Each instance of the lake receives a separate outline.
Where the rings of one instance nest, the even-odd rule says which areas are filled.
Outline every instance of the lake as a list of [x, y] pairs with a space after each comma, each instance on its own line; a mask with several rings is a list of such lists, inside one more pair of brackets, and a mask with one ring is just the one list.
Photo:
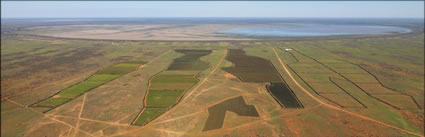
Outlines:
[[216, 31], [215, 33], [224, 34], [243, 36], [260, 37], [306, 37], [327, 36], [350, 35], [380, 35], [384, 34], [405, 33], [411, 32], [411, 30], [407, 28], [398, 27], [394, 26], [362, 25], [340, 25], [318, 24], [291, 24], [287, 25], [277, 25], [249, 27], [234, 28], [223, 30]]

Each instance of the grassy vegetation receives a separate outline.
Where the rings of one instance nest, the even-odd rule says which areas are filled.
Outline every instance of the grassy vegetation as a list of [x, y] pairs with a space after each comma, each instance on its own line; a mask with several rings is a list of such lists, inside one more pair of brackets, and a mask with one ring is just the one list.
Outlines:
[[86, 80], [67, 88], [60, 91], [55, 95], [41, 101], [37, 103], [33, 104], [33, 106], [49, 106], [54, 108], [63, 104], [64, 104], [72, 99], [74, 99], [82, 94], [99, 86], [119, 77], [126, 74], [136, 70], [137, 67], [141, 65], [142, 64], [134, 64], [137, 63], [144, 63], [142, 62], [127, 62], [123, 63], [117, 64], [101, 70], [97, 72]]
[[86, 80], [89, 81], [109, 81], [114, 79], [122, 75], [110, 74], [96, 74], [92, 76], [88, 79]]
[[149, 89], [152, 90], [185, 90], [190, 88], [196, 83], [189, 82], [191, 83], [185, 82], [187, 83], [156, 83], [154, 84], [152, 83]]
[[363, 108], [362, 104], [361, 104], [352, 97], [347, 94], [343, 93], [339, 93], [341, 94], [321, 94], [321, 96], [328, 99], [333, 103], [334, 103], [339, 106], [343, 108]]
[[169, 74], [167, 75], [160, 74], [152, 78], [151, 82], [154, 83], [186, 83], [194, 83], [198, 81], [195, 77], [194, 75], [177, 75], [179, 74], [171, 75]]
[[169, 109], [165, 108], [145, 108], [145, 109], [142, 114], [138, 119], [136, 119], [135, 125], [144, 125], [151, 121], [157, 117], [164, 113]]
[[208, 68], [208, 63], [201, 61], [199, 57], [205, 56], [211, 53], [211, 50], [175, 50], [176, 52], [183, 53], [184, 55], [174, 60], [167, 70], [162, 72], [151, 78], [150, 83], [151, 84], [148, 90], [147, 97], [145, 98], [146, 102], [145, 111], [141, 114], [139, 118], [136, 118], [134, 124], [137, 125], [143, 125], [148, 123], [152, 120], [158, 116], [163, 113], [163, 111], [149, 110], [155, 108], [162, 108], [166, 110], [175, 105], [186, 90], [187, 90], [200, 80], [194, 77], [202, 70]]
[[154, 90], [150, 90], [147, 97], [147, 106], [145, 107], [154, 108], [159, 108], [157, 107], [167, 108], [177, 103], [177, 101], [180, 97], [182, 95], [183, 91], [170, 91], [158, 90], [160, 91]]

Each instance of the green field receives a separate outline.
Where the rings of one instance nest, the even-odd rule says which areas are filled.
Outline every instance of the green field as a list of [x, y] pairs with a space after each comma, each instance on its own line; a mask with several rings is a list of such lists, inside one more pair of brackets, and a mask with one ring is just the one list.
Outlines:
[[[169, 109], [175, 105], [183, 95], [185, 91], [186, 91], [199, 81], [196, 77], [196, 73], [197, 74], [204, 69], [208, 68], [208, 63], [201, 61], [200, 58], [207, 55], [212, 52], [209, 50], [174, 50], [179, 53], [183, 53], [184, 55], [178, 58], [174, 59], [168, 69], [154, 76], [150, 81], [150, 86], [147, 92], [146, 98], [144, 98], [146, 103], [144, 107], [144, 110], [151, 108], [158, 108]], [[134, 125], [144, 125], [148, 123], [154, 119], [162, 113], [156, 112], [147, 112], [143, 111], [133, 122]]]
[[172, 106], [177, 103], [177, 102], [181, 95], [182, 95], [183, 91], [174, 91], [158, 90], [160, 91], [154, 90], [150, 90], [147, 97], [147, 102], [146, 107], [151, 108], [167, 108]]
[[57, 107], [68, 102], [69, 101], [76, 98], [86, 92], [106, 83], [115, 79], [121, 76], [129, 73], [136, 70], [137, 67], [141, 65], [136, 63], [146, 63], [144, 62], [124, 62], [126, 63], [122, 63], [111, 66], [103, 69], [97, 72], [91, 76], [87, 79], [75, 85], [73, 85], [67, 88], [60, 91], [54, 95], [31, 105], [32, 107], [47, 106], [52, 108], [47, 111], [49, 111]]
[[143, 125], [151, 121], [160, 115], [167, 111], [167, 108], [145, 108], [144, 112], [143, 110], [143, 115], [142, 115], [136, 120], [134, 124], [137, 125]]

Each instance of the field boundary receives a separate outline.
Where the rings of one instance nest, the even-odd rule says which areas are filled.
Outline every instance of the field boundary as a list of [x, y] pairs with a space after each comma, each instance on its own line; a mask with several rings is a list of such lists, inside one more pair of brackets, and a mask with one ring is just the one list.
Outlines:
[[[286, 81], [282, 76], [280, 73], [274, 65], [269, 59], [268, 62], [268, 63], [272, 64], [271, 65], [279, 76], [282, 81], [286, 87], [290, 90], [290, 92], [294, 97], [297, 101], [300, 106], [301, 106], [301, 108], [297, 108], [295, 109], [300, 109], [304, 108], [304, 106], [294, 92], [289, 86]], [[274, 97], [272, 98], [278, 99], [276, 98], [275, 97], [275, 96], [271, 94], [271, 92], [267, 86], [266, 87], [267, 91]], [[278, 101], [280, 102], [279, 104], [283, 102]], [[284, 107], [288, 109], [286, 106]], [[282, 103], [281, 105], [283, 105]], [[271, 82], [270, 83], [271, 85]]]
[[[351, 80], [342, 74], [333, 69], [327, 65], [303, 53], [292, 47], [291, 48], [298, 53], [311, 59], [316, 61], [318, 63], [334, 72], [351, 83], [352, 84], [361, 90], [370, 97], [371, 97], [377, 100], [394, 108], [400, 110], [405, 110], [390, 103], [376, 97], [366, 91], [357, 84], [373, 84], [371, 83], [357, 83]], [[404, 94], [400, 91], [386, 87], [377, 77], [370, 72], [366, 70], [360, 66], [356, 64], [346, 61], [338, 59], [335, 59], [341, 61], [354, 65], [367, 72], [379, 83], [372, 83], [375, 84], [379, 84], [383, 87], [393, 91], [401, 93], [403, 95], [409, 96], [413, 101], [415, 104], [417, 108], [422, 109], [415, 99], [412, 96], [405, 93]], [[366, 73], [365, 75], [367, 75]]]
[[341, 112], [344, 112], [348, 114], [362, 119], [371, 121], [397, 130], [413, 135], [421, 137], [425, 137], [424, 136], [422, 133], [418, 133], [414, 132], [389, 124], [382, 122], [366, 116], [342, 109], [326, 103], [322, 101], [318, 98], [314, 96], [307, 90], [300, 85], [291, 74], [284, 64], [280, 57], [274, 48], [272, 48], [275, 54], [276, 58], [278, 58], [279, 61], [281, 65], [292, 80], [301, 90], [313, 99], [319, 103], [331, 109], [337, 110]]
[[[358, 107], [350, 107], [342, 105], [341, 104], [336, 102], [337, 101], [332, 100], [327, 97], [320, 95], [323, 94], [318, 92], [308, 83], [313, 83], [313, 82], [310, 82], [305, 81], [305, 79], [300, 76], [296, 71], [295, 73], [295, 70], [288, 65], [288, 68], [302, 80], [303, 82], [304, 83], [315, 93], [326, 100], [335, 104], [342, 108], [360, 108]], [[314, 83], [330, 83], [334, 84], [335, 83], [329, 82], [314, 82]], [[362, 108], [367, 108], [363, 103], [359, 103], [364, 107], [359, 107]], [[348, 95], [353, 98], [357, 101], [359, 101], [353, 97], [354, 96]], [[340, 93], [343, 94], [347, 94], [345, 93]], [[329, 76], [328, 78], [330, 78]]]
[[[191, 87], [183, 91], [174, 104], [166, 108], [162, 107], [147, 107], [147, 99], [149, 92], [151, 84], [151, 80], [156, 76], [163, 72], [167, 71], [171, 71], [167, 69], [174, 63], [173, 62], [177, 59], [176, 58], [166, 67], [168, 68], [157, 73], [156, 74], [149, 78], [147, 92], [146, 90], [145, 96], [143, 101], [144, 103], [144, 105], [141, 111], [140, 110], [138, 116], [135, 117], [131, 123], [131, 125], [134, 125], [140, 117], [146, 108], [163, 108], [168, 110], [165, 112], [153, 118], [152, 119], [152, 120], [142, 125], [135, 125], [137, 126], [145, 126], [153, 121], [162, 115], [169, 111], [175, 106], [179, 103], [180, 103], [185, 94], [189, 91], [199, 82], [200, 82], [200, 79], [198, 78], [201, 73], [202, 72], [206, 70], [206, 69], [202, 70], [201, 70], [194, 75], [193, 74], [193, 78], [197, 80], [197, 81], [192, 84]], [[208, 64], [207, 70], [209, 68], [211, 67], [211, 64], [207, 62]], [[184, 70], [170, 70], [173, 71], [186, 71]], [[204, 62], [200, 58], [204, 56], [199, 57], [199, 61]], [[208, 50], [212, 53], [206, 54], [209, 55], [213, 53], [211, 52], [214, 50]], [[173, 49], [174, 51], [177, 49]], [[193, 50], [198, 50], [196, 49], [195, 49]], [[185, 56], [184, 54], [183, 56]]]

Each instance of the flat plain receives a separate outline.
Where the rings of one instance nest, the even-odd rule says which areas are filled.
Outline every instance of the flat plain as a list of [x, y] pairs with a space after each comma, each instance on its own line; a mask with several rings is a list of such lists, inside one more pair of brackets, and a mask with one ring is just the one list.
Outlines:
[[[293, 137], [316, 136], [424, 136], [424, 33], [417, 33], [370, 37], [354, 37], [287, 40], [242, 38], [232, 41], [221, 39], [193, 41], [171, 40], [144, 41], [140, 40], [112, 40], [94, 39], [74, 39], [76, 35], [84, 37], [90, 35], [96, 27], [92, 25], [79, 25], [82, 29], [75, 32], [64, 32], [77, 26], [54, 26], [32, 27], [13, 33], [1, 33], [1, 136], [60, 136], [64, 137], [105, 136], [266, 136], [288, 136]], [[152, 25], [148, 26], [139, 25], [133, 26], [104, 25], [97, 28], [99, 33], [113, 37], [122, 33], [132, 33], [138, 29], [158, 29], [158, 37], [163, 31], [158, 28], [171, 26]], [[290, 90], [281, 95], [273, 94], [283, 90], [285, 86]], [[196, 35], [209, 25], [199, 25]], [[171, 29], [184, 29], [185, 26], [175, 26]], [[34, 35], [43, 31], [49, 31], [44, 35]], [[227, 27], [232, 25], [215, 25], [214, 27]]]

